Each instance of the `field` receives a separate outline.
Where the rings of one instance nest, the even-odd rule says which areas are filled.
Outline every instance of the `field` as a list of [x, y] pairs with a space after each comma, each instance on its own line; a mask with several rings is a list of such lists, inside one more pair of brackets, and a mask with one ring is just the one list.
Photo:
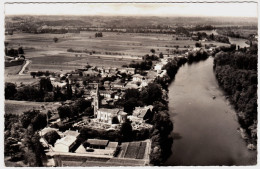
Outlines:
[[54, 110], [60, 105], [58, 104], [51, 103], [45, 102], [35, 102], [23, 101], [5, 100], [5, 113], [8, 114], [21, 114], [25, 111], [27, 111], [33, 109], [43, 109], [40, 107], [44, 106], [46, 110]]
[[[176, 40], [175, 35], [161, 34], [124, 33], [106, 32], [103, 33], [103, 37], [95, 38], [95, 32], [68, 33], [66, 34], [34, 34], [15, 32], [14, 35], [7, 35], [6, 40], [9, 48], [17, 48], [21, 45], [24, 49], [26, 58], [32, 61], [28, 67], [28, 74], [21, 76], [15, 75], [20, 69], [20, 67], [11, 67], [5, 69], [5, 82], [28, 83], [36, 81], [29, 74], [30, 71], [49, 71], [63, 73], [84, 67], [88, 64], [95, 66], [103, 66], [120, 67], [125, 64], [129, 64], [132, 60], [136, 61], [141, 60], [142, 56], [149, 53], [151, 49], [155, 49], [156, 54], [163, 53], [167, 53], [167, 49], [175, 49], [174, 46], [178, 45], [180, 49], [184, 49], [184, 46], [194, 47], [195, 41], [189, 40]], [[85, 50], [93, 52], [93, 54], [87, 53], [80, 53], [66, 52], [70, 48], [74, 50]], [[54, 36], [59, 39], [56, 44], [53, 40]], [[217, 45], [222, 45], [219, 43], [213, 43]], [[204, 44], [213, 42], [203, 42]]]

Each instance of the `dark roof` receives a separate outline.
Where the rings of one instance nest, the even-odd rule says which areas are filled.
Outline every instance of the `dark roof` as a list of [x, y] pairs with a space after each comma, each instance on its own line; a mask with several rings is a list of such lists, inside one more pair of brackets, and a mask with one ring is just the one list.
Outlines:
[[107, 140], [91, 139], [88, 139], [87, 142], [92, 145], [98, 145], [103, 146], [107, 146], [107, 145], [109, 141]]

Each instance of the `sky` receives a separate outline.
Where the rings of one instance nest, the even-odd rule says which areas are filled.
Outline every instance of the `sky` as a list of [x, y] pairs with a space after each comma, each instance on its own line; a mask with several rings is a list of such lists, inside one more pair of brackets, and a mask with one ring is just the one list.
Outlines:
[[144, 16], [220, 16], [243, 17], [257, 17], [257, 7], [258, 7], [257, 3], [252, 3], [246, 2], [248, 3], [75, 3], [77, 4], [69, 3], [39, 3], [41, 4], [29, 3], [24, 4], [20, 3], [12, 4], [5, 3], [5, 14], [8, 15], [67, 15], [112, 15], [135, 16], [139, 15]]

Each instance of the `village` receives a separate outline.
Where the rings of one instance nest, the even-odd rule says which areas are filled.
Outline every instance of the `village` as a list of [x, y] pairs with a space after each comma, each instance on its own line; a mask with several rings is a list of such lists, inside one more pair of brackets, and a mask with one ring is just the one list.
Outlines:
[[[52, 75], [49, 77], [53, 86], [58, 86], [63, 89], [69, 83], [72, 87], [72, 93], [79, 89], [84, 91], [83, 99], [90, 100], [95, 115], [81, 118], [83, 119], [72, 124], [72, 127], [79, 129], [83, 127], [87, 127], [92, 129], [109, 131], [120, 130], [122, 124], [130, 121], [133, 130], [152, 129], [153, 125], [145, 121], [151, 120], [153, 113], [153, 105], [151, 105], [140, 107], [135, 107], [131, 115], [128, 113], [124, 112], [123, 108], [105, 108], [113, 106], [115, 102], [123, 98], [126, 90], [129, 89], [134, 89], [141, 90], [141, 88], [145, 87], [157, 77], [162, 77], [166, 75], [166, 70], [162, 69], [172, 57], [165, 56], [165, 59], [161, 58], [160, 61], [156, 61], [152, 69], [146, 72], [146, 75], [142, 75], [137, 73], [135, 68], [121, 67], [123, 68], [103, 67], [93, 67], [89, 65], [84, 68], [66, 74]], [[119, 145], [119, 143], [103, 139], [87, 139], [85, 144], [77, 144], [77, 138], [80, 134], [79, 132], [71, 129], [61, 132], [57, 128], [49, 127], [61, 122], [58, 113], [53, 115], [48, 120], [48, 126], [39, 131], [41, 138], [40, 142], [44, 145], [48, 159], [45, 165], [48, 166], [89, 166], [106, 165], [104, 166], [119, 165], [117, 166], [128, 165], [149, 165], [149, 156], [151, 148], [151, 140], [147, 139], [142, 141], [124, 142]], [[44, 135], [52, 131], [56, 131], [61, 138], [55, 141], [54, 147], [45, 140]], [[91, 78], [108, 78], [103, 83], [89, 80], [88, 82], [81, 80], [85, 77]], [[63, 122], [69, 119], [65, 119]]]

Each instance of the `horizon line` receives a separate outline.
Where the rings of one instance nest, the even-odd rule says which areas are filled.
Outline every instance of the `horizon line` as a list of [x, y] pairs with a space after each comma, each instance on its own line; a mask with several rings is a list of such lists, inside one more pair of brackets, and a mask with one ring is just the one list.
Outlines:
[[127, 15], [109, 14], [105, 14], [107, 15], [101, 14], [102, 15], [96, 14], [5, 14], [5, 16], [93, 16], [110, 17], [117, 17], [115, 16], [124, 17], [162, 17], [166, 18], [173, 17], [188, 17], [193, 18], [197, 17], [206, 18], [215, 18], [219, 17], [226, 18], [251, 18], [258, 19], [258, 15], [257, 17], [253, 16], [206, 16], [200, 15], [196, 16], [192, 15], [188, 16], [189, 15], [173, 15], [169, 16], [157, 15]]

